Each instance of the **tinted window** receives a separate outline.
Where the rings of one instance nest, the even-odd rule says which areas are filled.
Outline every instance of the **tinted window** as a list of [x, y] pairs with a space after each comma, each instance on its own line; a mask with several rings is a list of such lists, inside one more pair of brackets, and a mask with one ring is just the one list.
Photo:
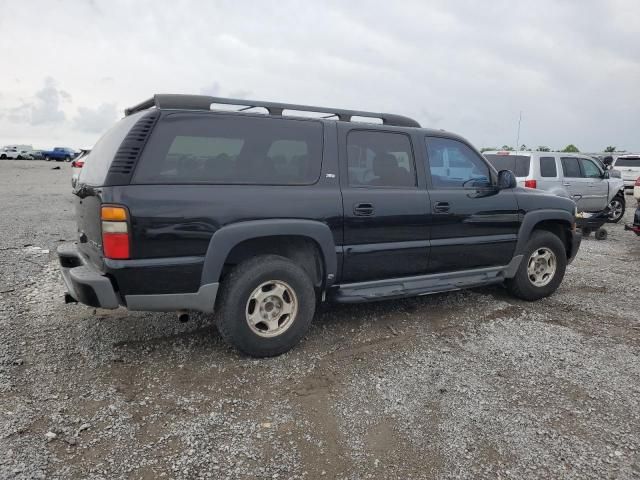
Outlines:
[[452, 188], [473, 187], [487, 185], [490, 181], [490, 174], [488, 165], [470, 147], [459, 141], [451, 139], [431, 137], [427, 137], [426, 142], [429, 166], [432, 182], [434, 188]]
[[355, 186], [416, 187], [413, 153], [409, 137], [403, 134], [378, 131], [351, 131], [347, 137], [348, 169], [349, 184]]
[[580, 168], [578, 159], [573, 157], [562, 157], [561, 159], [564, 177], [580, 178], [582, 176]]
[[102, 136], [95, 145], [92, 150], [91, 162], [86, 164], [82, 169], [79, 178], [79, 183], [85, 183], [91, 185], [98, 186], [103, 185], [112, 161], [125, 136], [141, 116], [147, 112], [142, 112], [124, 118]]
[[540, 171], [542, 177], [557, 177], [557, 172], [556, 161], [554, 157], [540, 157]]
[[581, 164], [583, 176], [589, 178], [602, 178], [602, 172], [598, 168], [594, 162], [588, 159], [580, 158], [579, 160]]
[[530, 167], [530, 156], [514, 155], [507, 155], [487, 154], [485, 156], [489, 162], [497, 171], [506, 170], [510, 170], [518, 177], [525, 177], [529, 175]]
[[313, 184], [318, 179], [321, 167], [322, 149], [322, 126], [320, 122], [270, 118], [260, 118], [228, 115], [222, 116], [207, 114], [171, 114], [159, 123], [155, 130], [135, 172], [134, 183], [183, 184], [188, 183], [291, 185]]
[[618, 158], [615, 162], [614, 166], [619, 167], [639, 167], [640, 169], [640, 158]]

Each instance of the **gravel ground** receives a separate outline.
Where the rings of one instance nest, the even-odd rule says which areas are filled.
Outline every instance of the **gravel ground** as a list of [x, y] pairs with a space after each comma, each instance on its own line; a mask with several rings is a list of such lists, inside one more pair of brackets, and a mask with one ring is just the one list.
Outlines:
[[0, 167], [0, 478], [234, 478], [342, 478], [542, 478], [638, 478], [640, 474], [640, 285], [640, 239], [618, 225], [609, 226], [609, 240], [586, 239], [557, 294], [538, 303], [517, 302], [497, 287], [366, 305], [322, 307], [306, 340], [293, 351], [276, 359], [256, 360], [240, 356], [222, 342], [207, 316], [198, 316], [183, 325], [173, 315], [96, 310], [62, 303], [63, 290], [54, 253], [58, 243], [74, 237], [69, 164], [2, 161]]

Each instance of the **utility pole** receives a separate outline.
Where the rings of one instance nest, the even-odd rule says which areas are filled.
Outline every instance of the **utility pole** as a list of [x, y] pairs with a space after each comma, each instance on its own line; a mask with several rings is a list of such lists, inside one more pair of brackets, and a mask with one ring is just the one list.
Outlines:
[[522, 116], [522, 111], [520, 111], [519, 114], [519, 118], [517, 132], [517, 138], [515, 147], [516, 153], [518, 152], [519, 148], [519, 144], [520, 132]]

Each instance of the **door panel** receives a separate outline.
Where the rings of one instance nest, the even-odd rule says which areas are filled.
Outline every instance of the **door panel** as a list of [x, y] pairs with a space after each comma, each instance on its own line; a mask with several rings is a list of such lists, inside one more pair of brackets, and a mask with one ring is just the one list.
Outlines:
[[607, 206], [608, 184], [602, 177], [602, 173], [593, 161], [584, 158], [572, 157], [562, 157], [561, 159], [564, 176], [563, 183], [576, 203], [579, 211], [595, 212], [603, 210]]
[[[429, 271], [433, 272], [461, 270], [489, 266], [499, 266], [508, 264], [514, 252], [520, 220], [516, 198], [512, 190], [498, 190], [491, 184], [491, 172], [484, 159], [466, 144], [454, 139], [435, 137], [426, 137], [427, 167], [429, 174], [430, 209], [429, 216], [431, 245]], [[445, 174], [437, 167], [443, 163], [456, 164], [455, 173]], [[429, 168], [432, 161], [435, 168]]]
[[428, 226], [427, 213], [428, 193], [416, 183], [415, 163], [410, 138], [405, 134], [378, 130], [359, 130], [343, 125], [339, 131], [341, 159], [341, 179], [344, 215], [343, 282], [354, 282], [415, 275], [426, 273], [428, 264]]
[[608, 183], [603, 177], [603, 171], [598, 167], [594, 161], [586, 158], [580, 158], [581, 172], [587, 183], [586, 200], [586, 210], [595, 212], [603, 210], [608, 204]]

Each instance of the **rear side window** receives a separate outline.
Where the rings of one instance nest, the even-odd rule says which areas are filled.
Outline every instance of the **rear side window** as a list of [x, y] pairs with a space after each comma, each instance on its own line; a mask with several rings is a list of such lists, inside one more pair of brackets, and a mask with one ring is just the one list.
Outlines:
[[349, 132], [347, 139], [348, 167], [349, 185], [356, 186], [403, 187], [415, 187], [416, 183], [413, 154], [409, 137], [403, 134], [379, 131], [356, 131]]
[[557, 172], [556, 161], [554, 157], [540, 157], [540, 167], [541, 177], [557, 177]]
[[531, 158], [529, 156], [519, 155], [506, 155], [488, 154], [484, 156], [489, 162], [498, 172], [502, 170], [510, 170], [514, 173], [516, 177], [525, 177], [529, 175], [530, 169], [530, 162]]
[[562, 157], [561, 159], [564, 177], [577, 178], [582, 177], [578, 158], [570, 157]]
[[95, 186], [100, 186], [104, 184], [111, 163], [117, 151], [125, 137], [141, 116], [147, 112], [141, 112], [126, 117], [121, 120], [101, 137], [92, 149], [91, 158], [91, 162], [87, 162], [81, 170], [79, 178], [79, 183]]
[[617, 167], [633, 167], [640, 168], [640, 157], [638, 158], [618, 158], [615, 162], [614, 166]]
[[240, 116], [184, 113], [167, 115], [157, 126], [135, 172], [133, 183], [144, 184], [252, 184], [275, 185], [302, 185], [315, 183], [319, 179], [322, 155], [322, 123], [315, 121], [248, 117]]

